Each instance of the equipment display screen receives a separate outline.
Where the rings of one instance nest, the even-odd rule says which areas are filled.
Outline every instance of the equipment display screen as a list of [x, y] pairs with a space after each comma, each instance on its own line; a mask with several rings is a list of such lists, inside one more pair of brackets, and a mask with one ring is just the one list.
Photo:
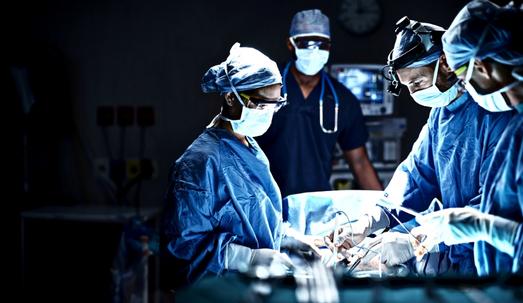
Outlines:
[[354, 96], [359, 100], [363, 114], [367, 116], [378, 116], [389, 115], [393, 113], [394, 97], [386, 91], [388, 83], [382, 73], [383, 65], [375, 64], [332, 64], [329, 68], [330, 75], [351, 91]]
[[384, 103], [384, 94], [383, 90], [384, 84], [384, 79], [380, 72], [372, 69], [360, 68], [345, 68], [336, 73], [337, 80], [349, 89], [358, 99], [362, 103]]

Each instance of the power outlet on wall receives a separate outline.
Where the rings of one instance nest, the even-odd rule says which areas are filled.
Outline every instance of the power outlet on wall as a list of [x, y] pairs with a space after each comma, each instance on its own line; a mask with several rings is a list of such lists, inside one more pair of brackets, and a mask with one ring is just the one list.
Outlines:
[[94, 167], [96, 176], [108, 179], [110, 178], [110, 162], [108, 158], [96, 158], [94, 161]]
[[151, 159], [126, 159], [126, 176], [128, 180], [136, 178], [137, 176], [142, 175], [144, 180], [156, 179], [158, 170], [156, 161]]

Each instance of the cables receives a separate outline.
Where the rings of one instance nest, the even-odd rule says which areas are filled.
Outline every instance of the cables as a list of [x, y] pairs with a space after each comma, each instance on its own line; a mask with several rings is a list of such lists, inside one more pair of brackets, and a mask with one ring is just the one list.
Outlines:
[[[421, 248], [420, 252], [423, 252], [423, 254], [417, 255], [416, 254], [416, 258], [419, 260], [423, 255], [428, 252], [428, 251], [418, 238], [416, 238], [404, 224], [387, 208], [382, 208], [386, 211], [393, 217], [406, 232], [415, 242], [416, 244], [419, 248], [415, 248], [417, 249]], [[422, 215], [414, 211], [410, 211], [412, 212], [408, 214], [415, 213], [417, 214], [417, 216]], [[402, 207], [404, 209], [408, 209], [403, 207]]]

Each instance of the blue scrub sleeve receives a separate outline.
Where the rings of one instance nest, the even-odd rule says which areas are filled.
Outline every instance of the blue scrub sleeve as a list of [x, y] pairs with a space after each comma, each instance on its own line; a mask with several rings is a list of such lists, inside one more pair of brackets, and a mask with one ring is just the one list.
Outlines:
[[[497, 118], [492, 120], [492, 125], [488, 128], [489, 136], [485, 136], [484, 139], [486, 142], [484, 144], [485, 151], [482, 151], [482, 154], [486, 156], [483, 158], [482, 163], [480, 170], [480, 177], [479, 181], [480, 187], [480, 191], [476, 197], [474, 197], [468, 205], [479, 209], [479, 205], [481, 201], [481, 195], [484, 190], [484, 186], [488, 172], [492, 163], [493, 158], [496, 153], [495, 152], [496, 147], [498, 146], [499, 140], [502, 137], [506, 127], [506, 120], [501, 115]], [[492, 165], [498, 165], [497, 163]]]
[[[513, 273], [523, 273], [522, 263], [523, 261], [523, 223], [520, 223], [516, 234], [515, 241], [515, 249], [514, 260], [512, 269]], [[519, 207], [520, 211], [523, 211], [523, 151], [522, 147], [519, 152], [518, 159], [519, 164], [516, 169], [516, 176], [517, 198], [519, 203]]]
[[176, 181], [172, 201], [168, 201], [174, 207], [168, 225], [169, 242], [168, 247], [169, 251], [179, 260], [186, 261], [187, 265], [187, 272], [184, 273], [188, 281], [192, 282], [204, 275], [209, 271], [218, 274], [222, 272], [225, 266], [225, 257], [227, 245], [237, 237], [230, 233], [217, 231], [214, 227], [218, 223], [211, 211], [213, 204], [213, 197], [210, 192], [197, 188], [182, 181]]
[[518, 226], [514, 243], [515, 244], [514, 255], [513, 259], [514, 259], [513, 263], [512, 272], [515, 273], [522, 273], [523, 271], [522, 265], [523, 259], [523, 223]]
[[[388, 198], [394, 203], [421, 212], [428, 208], [433, 198], [441, 196], [438, 185], [438, 179], [435, 170], [433, 154], [433, 143], [430, 137], [428, 125], [425, 125], [422, 129], [416, 142], [415, 142], [411, 151], [407, 158], [399, 165], [385, 191]], [[398, 216], [403, 223], [413, 217], [402, 212]], [[398, 222], [387, 212], [392, 227]]]

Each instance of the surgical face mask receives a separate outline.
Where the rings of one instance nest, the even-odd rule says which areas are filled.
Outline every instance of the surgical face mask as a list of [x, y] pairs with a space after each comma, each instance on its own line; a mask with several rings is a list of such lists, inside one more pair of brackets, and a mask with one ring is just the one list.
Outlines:
[[515, 67], [512, 71], [512, 76], [519, 81], [523, 81], [523, 67], [521, 66], [517, 67]]
[[465, 88], [477, 104], [481, 107], [488, 111], [493, 112], [499, 112], [508, 111], [512, 109], [507, 103], [503, 96], [501, 92], [496, 92], [484, 95], [480, 95], [469, 81], [465, 83]]
[[267, 131], [271, 124], [274, 111], [272, 108], [266, 109], [252, 109], [247, 107], [239, 95], [230, 78], [228, 74], [227, 65], [225, 63], [225, 74], [231, 86], [231, 88], [238, 101], [242, 106], [242, 112], [239, 120], [232, 120], [223, 116], [220, 114], [219, 116], [222, 120], [229, 121], [234, 132], [246, 136], [255, 137], [263, 134]]
[[519, 114], [523, 113], [523, 103], [520, 103], [514, 106], [514, 107], [518, 113], [521, 113]]
[[292, 38], [290, 40], [295, 49], [295, 53], [297, 58], [296, 63], [296, 68], [303, 74], [311, 76], [317, 74], [324, 66], [327, 62], [329, 57], [329, 51], [320, 49], [318, 47], [314, 48], [298, 48]]
[[472, 77], [472, 73], [474, 68], [474, 62], [475, 58], [473, 56], [469, 62], [466, 76], [464, 81], [466, 89], [477, 104], [483, 108], [491, 112], [500, 112], [512, 110], [512, 109], [507, 103], [502, 93], [510, 89], [519, 83], [519, 81], [516, 81], [500, 89], [490, 93], [486, 94], [479, 94], [470, 81]]
[[459, 81], [442, 93], [436, 85], [436, 82], [439, 69], [439, 60], [438, 60], [434, 71], [432, 85], [427, 88], [419, 90], [411, 94], [412, 98], [419, 104], [423, 106], [435, 108], [438, 107], [443, 107], [447, 105], [453, 101], [459, 95], [460, 89]]
[[234, 93], [242, 106], [242, 111], [240, 119], [236, 120], [232, 120], [221, 115], [220, 118], [226, 121], [229, 121], [234, 132], [246, 136], [255, 137], [263, 135], [269, 128], [271, 124], [274, 111], [273, 109], [264, 109], [266, 110], [248, 108], [248, 107], [244, 105], [242, 100], [238, 94], [235, 91]]

